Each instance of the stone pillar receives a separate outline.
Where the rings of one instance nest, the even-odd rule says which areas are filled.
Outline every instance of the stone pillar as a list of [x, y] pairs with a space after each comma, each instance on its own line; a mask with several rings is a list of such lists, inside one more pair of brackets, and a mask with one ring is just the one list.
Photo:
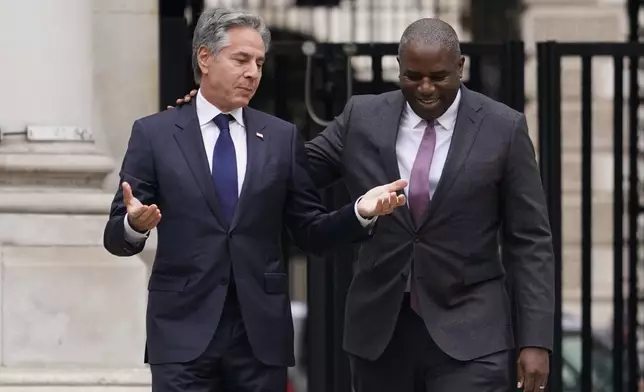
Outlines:
[[[93, 4], [92, 33], [95, 44], [93, 48], [94, 116], [91, 123], [95, 132], [105, 137], [105, 149], [114, 160], [115, 164], [111, 173], [106, 177], [105, 188], [109, 193], [115, 192], [119, 180], [118, 175], [130, 135], [133, 122], [137, 119], [159, 111], [159, 0], [131, 0], [125, 1], [85, 0]], [[144, 251], [139, 255], [150, 268], [156, 249], [156, 231], [153, 231]]]
[[92, 43], [92, 2], [85, 0], [25, 0], [5, 3], [0, 7], [0, 25], [5, 33], [0, 36], [0, 51], [4, 58], [0, 65], [0, 108], [0, 129], [2, 133], [0, 146], [0, 392], [37, 391], [115, 391], [149, 391], [149, 371], [143, 366], [146, 267], [137, 257], [119, 259], [110, 255], [102, 246], [102, 234], [112, 194], [102, 191], [104, 177], [114, 169], [113, 161], [104, 154], [105, 139], [92, 129], [94, 93], [93, 82], [93, 50], [100, 50]]
[[[607, 321], [612, 320], [612, 203], [613, 195], [612, 88], [613, 74], [612, 59], [605, 57], [593, 60], [592, 88], [593, 178], [592, 190], [593, 236], [592, 247], [593, 323], [598, 326], [606, 326]], [[526, 7], [523, 24], [523, 37], [526, 42], [527, 57], [526, 76], [526, 89], [527, 99], [526, 114], [533, 139], [536, 143], [538, 126], [537, 119], [536, 42], [551, 40], [563, 42], [595, 42], [599, 41], [624, 42], [626, 35], [626, 14], [623, 1], [603, 0], [524, 0]], [[564, 311], [577, 314], [581, 311], [581, 80], [581, 61], [579, 57], [570, 57], [562, 61], [562, 160], [563, 260], [563, 289]]]

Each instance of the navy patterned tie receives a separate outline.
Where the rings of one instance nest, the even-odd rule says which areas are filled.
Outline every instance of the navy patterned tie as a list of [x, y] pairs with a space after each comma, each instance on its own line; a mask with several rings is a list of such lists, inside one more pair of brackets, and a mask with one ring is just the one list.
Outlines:
[[220, 130], [220, 133], [214, 148], [212, 164], [212, 177], [219, 200], [222, 211], [221, 211], [227, 222], [230, 226], [238, 200], [238, 183], [236, 157], [234, 145], [230, 133], [229, 123], [235, 119], [229, 114], [225, 114], [221, 113], [214, 118], [214, 122]]

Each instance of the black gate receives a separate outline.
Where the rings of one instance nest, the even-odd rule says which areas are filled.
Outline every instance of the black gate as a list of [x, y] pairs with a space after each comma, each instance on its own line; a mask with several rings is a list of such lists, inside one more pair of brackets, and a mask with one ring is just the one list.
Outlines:
[[[580, 391], [593, 391], [597, 390], [638, 392], [637, 314], [638, 310], [638, 266], [641, 228], [637, 221], [644, 209], [640, 202], [641, 187], [638, 164], [641, 159], [638, 110], [640, 101], [637, 76], [639, 57], [644, 56], [644, 44], [630, 43], [568, 43], [546, 42], [538, 44], [539, 148], [541, 170], [547, 197], [557, 263], [556, 282], [556, 320], [562, 320], [562, 265], [565, 261], [562, 256], [562, 132], [571, 132], [562, 128], [561, 93], [562, 57], [578, 57], [581, 62], [581, 203], [582, 207], [581, 236], [581, 313], [581, 362]], [[611, 57], [614, 70], [612, 83], [614, 91], [613, 106], [613, 161], [614, 165], [613, 204], [613, 309], [612, 360], [603, 365], [595, 346], [596, 339], [591, 326], [592, 292], [592, 241], [593, 229], [604, 229], [592, 227], [592, 163], [593, 125], [592, 58]], [[565, 391], [565, 379], [563, 375], [566, 365], [562, 359], [562, 341], [564, 334], [561, 323], [557, 322], [555, 329], [555, 344], [550, 391]], [[624, 165], [624, 58], [628, 58], [628, 118], [627, 125], [628, 165]], [[608, 365], [609, 385], [599, 386], [603, 378], [600, 374]], [[627, 294], [624, 295], [624, 272], [627, 276]], [[628, 217], [627, 232], [623, 230], [624, 216]], [[624, 172], [628, 172], [628, 183], [624, 186]], [[628, 250], [628, 259], [624, 260], [625, 243]]]

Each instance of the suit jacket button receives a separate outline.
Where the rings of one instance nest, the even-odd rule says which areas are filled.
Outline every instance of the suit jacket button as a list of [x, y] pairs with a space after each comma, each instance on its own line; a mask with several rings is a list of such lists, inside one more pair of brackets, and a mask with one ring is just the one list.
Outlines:
[[414, 242], [419, 243], [420, 242], [420, 238], [416, 237], [418, 238], [415, 238]]
[[222, 285], [227, 285], [229, 282], [228, 278], [224, 277], [223, 277], [220, 282], [221, 282]]
[[407, 272], [403, 272], [402, 274], [401, 272], [401, 277], [403, 281], [407, 281], [409, 274]]

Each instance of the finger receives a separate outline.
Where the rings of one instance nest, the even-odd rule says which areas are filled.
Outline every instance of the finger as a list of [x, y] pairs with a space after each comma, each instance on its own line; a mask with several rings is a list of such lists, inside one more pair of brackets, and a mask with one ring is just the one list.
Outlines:
[[159, 211], [157, 206], [154, 204], [149, 206], [148, 206], [147, 210], [143, 213], [141, 214], [139, 219], [143, 222], [146, 222], [153, 219]]
[[544, 391], [547, 384], [548, 378], [548, 373], [543, 374], [542, 372], [536, 379], [537, 379], [537, 381], [535, 385], [535, 391]]
[[192, 91], [191, 89], [190, 96], [195, 96], [197, 94], [197, 90], [196, 89], [193, 89]]
[[159, 210], [157, 210], [152, 216], [147, 219], [146, 220], [143, 225], [146, 229], [146, 230], [150, 230], [156, 227], [160, 221], [161, 219], [161, 214]]
[[524, 376], [525, 378], [524, 392], [537, 392], [538, 390], [534, 373], [528, 373]]
[[397, 198], [397, 207], [403, 206], [406, 202], [406, 198], [405, 195], [398, 195]]
[[169, 109], [173, 109], [175, 107], [168, 105], [167, 107], [168, 111]]
[[381, 201], [382, 207], [382, 211], [390, 209], [389, 196], [387, 193], [386, 195], [382, 195], [380, 199]]
[[141, 205], [135, 207], [129, 206], [128, 209], [127, 213], [135, 224], [139, 225], [142, 224], [141, 216], [148, 210], [148, 206]]
[[524, 378], [523, 369], [520, 363], [518, 361], [517, 363], [517, 389], [519, 389], [523, 387], [525, 379], [524, 381]]
[[391, 205], [395, 205], [395, 204], [397, 201], [397, 193], [395, 192], [390, 192], [388, 195], [388, 200]]
[[380, 213], [383, 209], [382, 200], [380, 199], [379, 198], [376, 202], [376, 204], [373, 212], [374, 214], [375, 215]]
[[155, 221], [151, 222], [149, 226], [150, 228], [149, 230], [156, 228], [158, 224], [159, 224], [161, 219], [161, 215], [159, 215], [153, 220]]
[[408, 181], [403, 179], [399, 179], [391, 183], [386, 186], [386, 190], [389, 192], [396, 192], [402, 190], [408, 185]]
[[129, 205], [133, 198], [133, 195], [131, 187], [128, 182], [124, 182], [122, 183], [123, 195], [123, 200], [125, 205]]

